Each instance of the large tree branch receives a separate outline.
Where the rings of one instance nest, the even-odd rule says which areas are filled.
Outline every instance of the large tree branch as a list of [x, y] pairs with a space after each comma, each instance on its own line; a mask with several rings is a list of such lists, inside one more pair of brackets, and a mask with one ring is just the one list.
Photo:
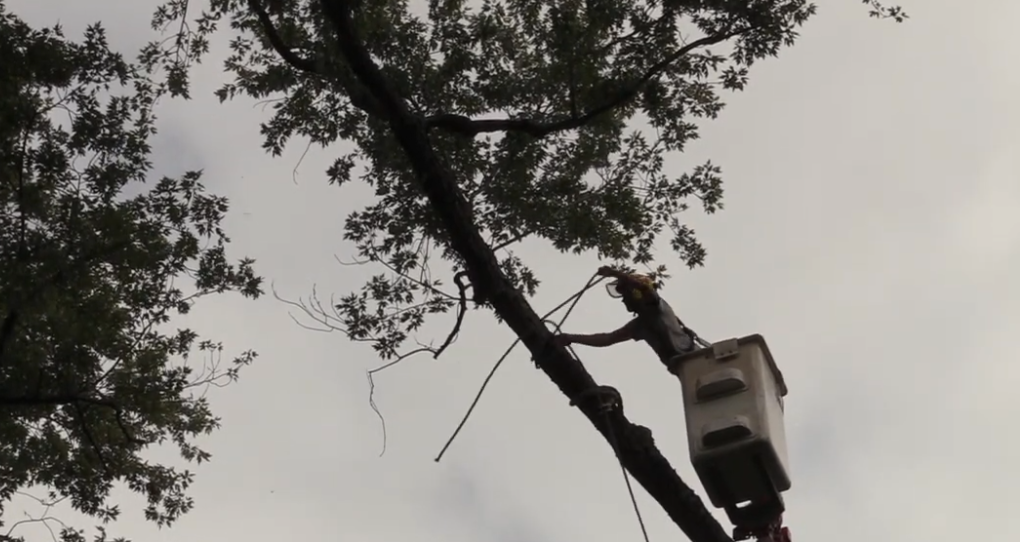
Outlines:
[[[474, 223], [470, 208], [445, 166], [433, 150], [424, 123], [409, 112], [403, 100], [395, 93], [354, 33], [350, 0], [320, 0], [325, 13], [335, 28], [336, 37], [342, 53], [360, 82], [374, 95], [395, 137], [408, 156], [423, 191], [449, 234], [451, 245], [463, 258], [466, 271], [476, 293], [486, 300], [528, 348], [539, 366], [568, 397], [575, 398], [597, 386], [584, 367], [563, 348], [552, 344], [552, 335], [527, 301], [502, 272], [492, 250], [485, 242]], [[656, 447], [648, 429], [631, 423], [620, 413], [615, 413], [612, 425], [616, 430], [620, 458], [626, 468], [661, 506], [688, 537], [697, 542], [730, 542], [730, 538], [706, 508], [701, 500], [681, 479]], [[596, 403], [582, 401], [577, 406], [610, 443], [613, 435]]]
[[[262, 6], [259, 0], [247, 0], [248, 7], [256, 17], [271, 46], [284, 61], [293, 68], [308, 75], [320, 77], [328, 76], [319, 60], [306, 58], [296, 53], [282, 38], [272, 21], [268, 12]], [[332, 78], [339, 83], [354, 106], [373, 116], [381, 116], [380, 108], [370, 93], [355, 82], [345, 82], [336, 78]]]
[[710, 35], [688, 43], [649, 68], [641, 77], [606, 101], [580, 115], [573, 115], [554, 121], [539, 121], [527, 118], [485, 119], [475, 120], [463, 115], [445, 113], [431, 116], [426, 119], [426, 126], [430, 128], [438, 128], [464, 136], [473, 137], [481, 133], [504, 131], [523, 132], [536, 138], [540, 138], [556, 132], [581, 128], [595, 119], [631, 101], [648, 82], [659, 77], [669, 66], [694, 49], [719, 43], [750, 31], [752, 27], [746, 27], [741, 29]]
[[[119, 404], [109, 399], [98, 397], [90, 397], [78, 394], [70, 393], [47, 395], [42, 394], [10, 396], [0, 393], [0, 406], [12, 408], [27, 407], [71, 405], [80, 412], [82, 405], [106, 408], [114, 412], [116, 422], [126, 440], [132, 444], [145, 444], [140, 440], [134, 438], [125, 419], [123, 410]], [[86, 426], [84, 431], [90, 431]], [[86, 423], [83, 418], [82, 423]]]
[[300, 71], [314, 75], [321, 75], [320, 71], [314, 61], [303, 57], [294, 52], [283, 40], [273, 23], [267, 11], [263, 8], [258, 0], [247, 0], [247, 4], [257, 19], [272, 47], [287, 64]]

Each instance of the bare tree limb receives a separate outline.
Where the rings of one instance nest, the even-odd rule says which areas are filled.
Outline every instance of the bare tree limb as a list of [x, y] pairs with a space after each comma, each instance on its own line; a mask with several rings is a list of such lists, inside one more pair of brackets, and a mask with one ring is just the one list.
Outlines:
[[[308, 306], [303, 301], [297, 302], [288, 300], [280, 297], [275, 288], [271, 286], [271, 291], [276, 299], [286, 304], [297, 308], [325, 327], [318, 328], [305, 325], [292, 315], [289, 315], [293, 321], [303, 328], [311, 331], [328, 332], [340, 332], [347, 336], [350, 340], [358, 342], [372, 342], [378, 340], [374, 338], [360, 339], [352, 337], [348, 330], [339, 323], [332, 322], [333, 318], [328, 315], [318, 300], [314, 290]], [[382, 433], [382, 448], [380, 452], [380, 457], [385, 453], [387, 445], [387, 434], [386, 421], [374, 399], [375, 388], [374, 375], [382, 371], [392, 367], [415, 355], [425, 353], [432, 354], [435, 359], [440, 353], [430, 346], [419, 344], [419, 348], [400, 354], [396, 355], [381, 365], [367, 371], [366, 375], [369, 385], [369, 392], [368, 401], [370, 407], [380, 420]]]
[[21, 520], [12, 524], [5, 535], [0, 535], [0, 542], [14, 541], [13, 533], [19, 526], [30, 524], [41, 524], [47, 529], [51, 536], [52, 542], [57, 542], [58, 538], [50, 524], [52, 522], [57, 524], [63, 531], [69, 528], [61, 519], [49, 515], [51, 509], [69, 498], [66, 495], [52, 500], [45, 500], [36, 496], [20, 491], [13, 492], [18, 495], [35, 501], [39, 506], [43, 507], [43, 511], [36, 516], [32, 516], [26, 511], [24, 514], [27, 519]]

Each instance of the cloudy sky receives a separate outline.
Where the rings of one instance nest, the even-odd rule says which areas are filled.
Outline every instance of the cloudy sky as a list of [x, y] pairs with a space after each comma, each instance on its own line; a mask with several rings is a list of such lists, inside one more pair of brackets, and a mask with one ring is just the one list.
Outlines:
[[[710, 157], [726, 172], [726, 211], [689, 217], [710, 251], [706, 267], [677, 275], [665, 292], [683, 318], [709, 340], [763, 333], [788, 380], [787, 423], [793, 481], [787, 519], [798, 541], [1020, 540], [1013, 513], [1020, 504], [1013, 394], [1020, 383], [1016, 352], [1009, 342], [1020, 324], [1020, 274], [1020, 73], [1014, 67], [1020, 48], [1011, 36], [1020, 4], [1011, 0], [984, 0], [965, 10], [950, 0], [903, 0], [913, 18], [903, 26], [871, 20], [858, 0], [825, 1], [796, 47], [756, 67], [748, 91], [731, 97], [721, 119], [704, 126], [702, 139], [668, 163], [677, 173]], [[198, 469], [195, 510], [171, 529], [160, 531], [142, 521], [139, 499], [123, 496], [125, 515], [115, 531], [143, 542], [330, 540], [358, 542], [550, 542], [639, 540], [640, 534], [615, 457], [600, 436], [521, 351], [507, 361], [460, 438], [440, 464], [432, 461], [512, 335], [481, 313], [473, 314], [455, 348], [440, 360], [413, 359], [378, 376], [376, 399], [388, 422], [389, 448], [382, 458], [379, 422], [368, 406], [365, 371], [377, 363], [369, 349], [350, 345], [341, 335], [304, 331], [290, 320], [287, 307], [270, 297], [254, 303], [228, 297], [207, 300], [189, 322], [235, 349], [255, 348], [262, 356], [237, 385], [216, 393], [212, 401], [225, 427], [204, 442], [215, 458]], [[333, 257], [350, 253], [341, 239], [343, 216], [366, 201], [364, 189], [328, 187], [322, 171], [338, 152], [310, 154], [296, 171], [303, 144], [277, 160], [261, 153], [258, 123], [267, 116], [244, 101], [219, 106], [210, 94], [222, 79], [214, 62], [199, 73], [193, 103], [164, 106], [156, 159], [163, 173], [203, 168], [210, 188], [231, 198], [235, 255], [252, 255], [283, 297], [349, 291], [368, 271], [338, 266]], [[686, 481], [700, 489], [689, 463], [679, 386], [642, 344], [626, 344], [608, 350], [578, 349], [595, 378], [622, 391], [631, 420], [652, 428], [658, 444]], [[96, 19], [107, 23], [114, 46], [128, 54], [148, 39], [151, 2], [7, 0], [8, 7], [35, 25], [62, 22], [71, 36]], [[599, 261], [557, 255], [537, 244], [526, 249], [547, 282], [535, 303], [541, 311], [583, 285]], [[586, 298], [566, 326], [577, 333], [612, 329], [626, 320], [622, 308], [598, 294]], [[680, 539], [677, 528], [642, 490], [639, 500], [653, 542]], [[21, 531], [36, 541], [49, 535], [39, 529]]]

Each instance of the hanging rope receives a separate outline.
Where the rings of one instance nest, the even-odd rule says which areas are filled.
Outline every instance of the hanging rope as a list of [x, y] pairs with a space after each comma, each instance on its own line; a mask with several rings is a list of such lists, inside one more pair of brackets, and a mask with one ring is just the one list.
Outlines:
[[627, 472], [618, 448], [618, 443], [615, 430], [612, 426], [608, 411], [605, 411], [604, 418], [610, 438], [611, 445], [618, 460], [635, 513], [645, 542], [650, 542], [649, 536], [633, 490], [629, 475]]
[[[496, 362], [484, 380], [474, 399], [460, 422], [435, 459], [438, 463], [456, 438], [473, 412], [485, 390], [496, 372], [503, 362], [520, 342], [519, 336], [513, 342]], [[585, 287], [549, 311], [541, 317], [544, 323], [553, 314], [569, 304], [568, 310], [556, 325], [558, 329], [570, 314], [585, 293], [604, 279], [596, 274], [590, 278]]]
[[[601, 404], [600, 408], [603, 414], [603, 420], [610, 444], [618, 461], [627, 489], [634, 510], [645, 542], [651, 542], [632, 486], [629, 474], [627, 472], [620, 451], [616, 432], [609, 414], [612, 408], [612, 405]], [[597, 393], [611, 390], [618, 401], [619, 406], [622, 408], [622, 400], [616, 390], [611, 388], [607, 388], [600, 389], [596, 388], [589, 391]], [[566, 346], [568, 350], [575, 359], [580, 359], [570, 346]], [[557, 332], [561, 332], [560, 328], [562, 323], [547, 322], [553, 324]], [[576, 397], [570, 403], [575, 404], [580, 397]], [[586, 392], [582, 392], [582, 397], [585, 393]]]

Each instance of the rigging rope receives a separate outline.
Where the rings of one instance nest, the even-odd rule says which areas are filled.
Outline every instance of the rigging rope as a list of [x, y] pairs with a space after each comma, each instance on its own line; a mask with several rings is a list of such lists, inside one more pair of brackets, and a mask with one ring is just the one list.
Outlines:
[[618, 448], [618, 444], [615, 431], [611, 424], [609, 416], [607, 411], [604, 416], [609, 434], [614, 453], [617, 457], [636, 516], [645, 542], [650, 542], [648, 533], [634, 493], [629, 474], [627, 472]]
[[[611, 407], [601, 406], [605, 426], [611, 446], [618, 461], [627, 489], [634, 510], [645, 542], [650, 542], [646, 526], [639, 508], [629, 475], [626, 469], [620, 450], [615, 428], [614, 428], [609, 414]], [[560, 328], [567, 315], [569, 315], [569, 311], [559, 323], [544, 320], [545, 322], [553, 325], [558, 333], [562, 332]], [[580, 361], [578, 356], [571, 346], [567, 346], [566, 348], [574, 358]], [[622, 407], [622, 398], [619, 403]]]
[[[485, 390], [496, 372], [503, 362], [520, 342], [520, 337], [517, 337], [497, 361], [489, 372], [464, 416], [437, 456], [434, 460], [438, 463], [460, 432], [473, 412]], [[541, 318], [544, 322], [553, 314], [569, 304], [568, 310], [560, 320], [558, 326], [563, 324], [581, 298], [585, 293], [604, 279], [595, 274], [589, 280], [585, 287], [546, 313]]]

